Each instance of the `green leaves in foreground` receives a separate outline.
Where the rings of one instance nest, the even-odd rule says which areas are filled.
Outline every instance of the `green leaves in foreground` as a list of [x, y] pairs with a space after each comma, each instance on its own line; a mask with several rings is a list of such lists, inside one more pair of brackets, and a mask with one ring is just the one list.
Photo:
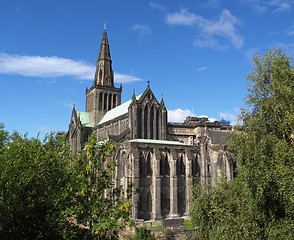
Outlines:
[[66, 215], [69, 219], [74, 215], [74, 224], [71, 226], [80, 226], [80, 230], [85, 231], [85, 239], [101, 239], [116, 238], [119, 230], [124, 229], [126, 225], [130, 224], [129, 216], [131, 207], [131, 201], [132, 186], [131, 184], [124, 195], [124, 191], [121, 186], [115, 187], [112, 179], [116, 165], [116, 162], [113, 160], [114, 142], [101, 141], [97, 143], [96, 136], [91, 136], [86, 147], [86, 151], [77, 156], [73, 163], [71, 175], [72, 175], [72, 182], [70, 183], [68, 191], [71, 198], [72, 205], [66, 210]]
[[30, 139], [26, 136], [22, 136], [15, 132], [11, 136], [3, 129], [4, 125], [0, 125], [0, 239], [99, 239], [116, 238], [119, 230], [124, 229], [126, 225], [130, 224], [129, 215], [131, 206], [130, 201], [132, 190], [131, 184], [126, 192], [119, 186], [114, 186], [113, 177], [116, 165], [112, 157], [115, 143], [104, 141], [97, 142], [95, 135], [90, 138], [85, 152], [72, 156], [62, 134], [56, 135], [48, 135], [42, 142], [37, 138]]
[[63, 218], [61, 212], [65, 207], [64, 194], [68, 180], [68, 156], [67, 149], [62, 140], [56, 141], [53, 135], [47, 136], [43, 142], [36, 138], [28, 139], [26, 135], [23, 137], [16, 133], [9, 137], [7, 133], [0, 152], [0, 239], [60, 239], [62, 232], [60, 228], [60, 222]]
[[207, 189], [197, 185], [194, 190], [193, 206], [191, 213], [194, 223], [200, 226], [201, 237], [209, 239], [292, 239], [294, 230], [294, 70], [292, 60], [279, 50], [270, 50], [264, 57], [257, 55], [253, 58], [253, 68], [247, 76], [248, 86], [248, 93], [245, 106], [242, 110], [240, 117], [244, 125], [236, 128], [229, 137], [227, 142], [228, 148], [232, 153], [237, 164], [238, 177], [229, 183], [220, 181], [218, 185], [212, 189]]

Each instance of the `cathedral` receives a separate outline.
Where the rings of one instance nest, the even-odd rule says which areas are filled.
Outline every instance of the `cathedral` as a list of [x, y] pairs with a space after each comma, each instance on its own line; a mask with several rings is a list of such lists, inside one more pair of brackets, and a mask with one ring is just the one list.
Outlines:
[[90, 89], [86, 89], [86, 108], [84, 113], [73, 108], [68, 132], [66, 138], [73, 152], [78, 152], [84, 149], [90, 135], [94, 134], [101, 138], [111, 139], [116, 142], [116, 150], [114, 158], [117, 162], [117, 169], [114, 176], [115, 186], [126, 186], [132, 182], [141, 190], [139, 195], [133, 195], [131, 215], [132, 219], [153, 220], [184, 217], [189, 213], [189, 199], [191, 192], [189, 186], [198, 181], [202, 183], [209, 183], [214, 184], [217, 178], [222, 177], [229, 180], [234, 177], [234, 163], [231, 157], [226, 151], [223, 141], [231, 129], [230, 123], [223, 120], [211, 122], [206, 117], [187, 117], [183, 123], [172, 123], [167, 120], [167, 110], [162, 96], [159, 102], [151, 90], [149, 82], [144, 92], [136, 96], [134, 92], [129, 101], [121, 104], [122, 85], [118, 89], [115, 85], [107, 33], [104, 29], [93, 85]]

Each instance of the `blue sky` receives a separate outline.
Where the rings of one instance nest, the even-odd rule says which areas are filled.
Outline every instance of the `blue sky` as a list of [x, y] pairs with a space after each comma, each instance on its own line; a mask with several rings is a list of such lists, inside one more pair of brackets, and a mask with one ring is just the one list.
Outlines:
[[188, 115], [198, 116], [205, 115], [214, 120], [224, 118], [233, 122], [243, 104], [246, 93], [246, 82], [245, 75], [250, 71], [252, 55], [258, 50], [262, 55], [270, 48], [281, 47], [290, 56], [294, 56], [294, 0], [209, 0], [149, 1], [127, 0], [121, 1], [73, 0], [0, 0], [0, 104], [1, 114], [0, 120], [10, 132], [14, 130], [34, 136], [39, 132], [43, 135], [51, 131], [67, 131], [74, 103], [78, 111], [85, 111], [85, 89], [92, 86], [105, 20], [106, 22], [116, 86], [123, 83], [122, 102], [130, 100], [134, 88], [137, 96], [145, 90], [148, 80], [156, 97], [160, 100], [162, 93], [169, 113], [169, 121], [181, 122]]

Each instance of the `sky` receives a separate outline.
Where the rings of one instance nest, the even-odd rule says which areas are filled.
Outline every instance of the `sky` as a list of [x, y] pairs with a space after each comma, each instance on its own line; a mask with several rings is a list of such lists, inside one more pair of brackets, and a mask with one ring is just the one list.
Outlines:
[[169, 122], [182, 122], [188, 116], [207, 116], [211, 121], [223, 118], [234, 124], [246, 97], [246, 76], [252, 67], [251, 60], [255, 53], [265, 54], [269, 48], [281, 48], [290, 56], [294, 57], [294, 0], [171, 0], [167, 1], [109, 0], [105, 1], [93, 0], [0, 0], [0, 121], [10, 133], [14, 131], [36, 137], [38, 133], [42, 136], [52, 131], [68, 131], [73, 105], [80, 111], [85, 111], [85, 89], [93, 85], [95, 69], [105, 23], [109, 41], [116, 88], [122, 83], [122, 103], [132, 98], [133, 88], [137, 96], [146, 90], [148, 80], [151, 88], [159, 102], [162, 95], [167, 109]]

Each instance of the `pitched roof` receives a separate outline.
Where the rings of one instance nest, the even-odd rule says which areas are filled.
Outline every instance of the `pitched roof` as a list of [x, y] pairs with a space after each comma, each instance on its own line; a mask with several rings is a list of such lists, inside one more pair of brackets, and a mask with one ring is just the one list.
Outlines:
[[[99, 125], [103, 124], [104, 123], [114, 119], [127, 113], [128, 113], [128, 108], [132, 101], [132, 99], [128, 101], [108, 111], [100, 121], [98, 124]], [[142, 95], [142, 94], [138, 96], [137, 95], [136, 100], [139, 100]]]
[[90, 114], [89, 112], [84, 112], [76, 111], [77, 115], [77, 117], [80, 121], [81, 122], [82, 126], [87, 127], [92, 127], [92, 124]]
[[229, 131], [225, 131], [209, 129], [208, 131], [207, 129], [207, 133], [208, 135], [211, 139], [213, 144], [223, 144], [227, 136], [229, 136], [230, 132]]

